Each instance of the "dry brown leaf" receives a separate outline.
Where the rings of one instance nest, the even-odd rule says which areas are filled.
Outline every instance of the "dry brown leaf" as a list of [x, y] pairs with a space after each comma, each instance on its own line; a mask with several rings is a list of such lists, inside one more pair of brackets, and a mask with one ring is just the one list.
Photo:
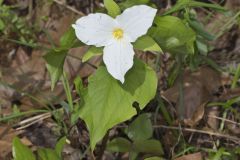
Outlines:
[[22, 139], [21, 137], [21, 141], [24, 145], [28, 146], [31, 146], [32, 144], [32, 143], [27, 137], [23, 137]]
[[230, 123], [226, 123], [226, 126], [229, 131], [235, 135], [240, 135], [240, 129], [239, 125]]
[[9, 127], [11, 126], [9, 126], [3, 125], [5, 126], [0, 126], [0, 136], [1, 134], [0, 140], [8, 141], [11, 142], [13, 138], [17, 135], [17, 132], [11, 128]]
[[11, 142], [0, 140], [0, 159], [2, 159], [6, 157], [11, 151], [12, 150], [12, 146]]
[[220, 107], [210, 107], [212, 108], [208, 108], [207, 112], [206, 110], [208, 116], [207, 121], [208, 126], [212, 129], [216, 131], [219, 127], [219, 120], [213, 117], [218, 117], [220, 113], [219, 108]]
[[218, 98], [219, 100], [224, 101], [237, 97], [239, 97], [240, 95], [240, 88], [236, 88], [232, 89], [226, 89], [224, 93]]
[[177, 160], [203, 160], [203, 158], [201, 152], [199, 152], [197, 153], [191, 154], [182, 156], [178, 158], [174, 159]]
[[[40, 9], [37, 14], [42, 14], [48, 17], [48, 20], [45, 24], [44, 22], [44, 27], [47, 31], [47, 34], [49, 34], [53, 42], [58, 45], [61, 37], [71, 26], [76, 20], [79, 16], [63, 7], [55, 3], [50, 4], [46, 4], [44, 3], [42, 7], [44, 8], [44, 5], [47, 5], [47, 10], [49, 11], [45, 11], [48, 13], [42, 13], [42, 11]], [[49, 37], [45, 34], [42, 38], [41, 36], [41, 41], [50, 43], [49, 42]], [[41, 20], [40, 21], [41, 23]]]
[[12, 148], [12, 142], [13, 138], [18, 134], [12, 129], [8, 127], [10, 126], [1, 126], [0, 129], [0, 135], [1, 135], [0, 139], [1, 137], [0, 142], [0, 159], [3, 158], [11, 152]]
[[[184, 117], [184, 121], [187, 125], [191, 126], [196, 125], [199, 120], [201, 120], [204, 114], [204, 108], [206, 104], [213, 96], [213, 95], [221, 85], [221, 77], [219, 73], [208, 67], [201, 67], [195, 72], [191, 72], [190, 70], [186, 70], [183, 75], [183, 103], [184, 108], [178, 109], [178, 115]], [[175, 82], [174, 86], [166, 91], [162, 94], [165, 98], [172, 102], [176, 103], [177, 108], [181, 107], [179, 103], [179, 82], [178, 78]], [[182, 116], [179, 112], [183, 111], [183, 115]]]
[[23, 49], [22, 47], [19, 47], [16, 52], [14, 56], [14, 58], [12, 62], [11, 63], [11, 68], [15, 68], [25, 63], [29, 60], [30, 57], [28, 55]]
[[197, 106], [197, 110], [193, 113], [191, 118], [187, 119], [184, 119], [184, 123], [192, 127], [198, 123], [202, 118], [204, 114], [205, 108], [206, 103], [207, 105], [207, 102], [202, 104], [198, 107]]
[[230, 1], [226, 1], [225, 7], [231, 10], [239, 11], [240, 7], [240, 1], [236, 0], [228, 0]]
[[[16, 131], [13, 129], [11, 128], [7, 128], [10, 126], [1, 126], [0, 129], [0, 133], [1, 137], [0, 142], [0, 159], [2, 159], [6, 158], [6, 156], [10, 154], [12, 150], [12, 142], [13, 138], [17, 136], [17, 135], [21, 133], [22, 132]], [[24, 138], [21, 138], [21, 142], [25, 145], [27, 146], [31, 146], [32, 144], [26, 137], [22, 137]]]
[[30, 59], [26, 62], [21, 65], [15, 67], [7, 68], [2, 70], [2, 76], [1, 81], [5, 82], [7, 85], [11, 85], [14, 87], [10, 88], [6, 86], [2, 85], [1, 86], [0, 91], [1, 95], [0, 96], [1, 98], [6, 100], [6, 101], [10, 102], [9, 106], [4, 107], [7, 108], [11, 108], [11, 103], [13, 101], [21, 101], [22, 97], [25, 97], [20, 93], [22, 92], [27, 93], [33, 96], [35, 95], [33, 94], [37, 92], [44, 86], [46, 79], [46, 73], [45, 64], [44, 60], [40, 57], [35, 57]]

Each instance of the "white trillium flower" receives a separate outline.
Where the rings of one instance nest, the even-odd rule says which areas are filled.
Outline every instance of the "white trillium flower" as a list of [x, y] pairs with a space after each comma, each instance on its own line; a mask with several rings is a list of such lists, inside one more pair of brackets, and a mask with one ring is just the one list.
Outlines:
[[104, 46], [103, 55], [103, 60], [106, 66], [108, 71], [114, 78], [119, 80], [124, 84], [124, 77], [126, 73], [133, 65], [134, 51], [133, 46], [131, 43], [136, 41], [138, 38], [147, 33], [148, 30], [151, 26], [155, 17], [157, 10], [148, 6], [144, 5], [138, 5], [127, 9], [120, 15], [118, 15], [115, 19], [105, 14], [100, 13], [90, 14], [77, 20], [75, 24], [72, 25], [75, 30], [76, 35], [79, 40], [88, 45], [93, 45], [97, 47], [101, 47]]

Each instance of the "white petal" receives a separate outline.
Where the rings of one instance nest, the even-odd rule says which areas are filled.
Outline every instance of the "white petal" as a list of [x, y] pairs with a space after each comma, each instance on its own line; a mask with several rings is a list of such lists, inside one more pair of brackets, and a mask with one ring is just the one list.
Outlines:
[[124, 82], [124, 77], [127, 71], [133, 66], [133, 62], [134, 52], [132, 44], [123, 39], [123, 40], [118, 41], [114, 41], [111, 45], [106, 46], [104, 49], [103, 60], [106, 65], [108, 71], [114, 78], [120, 80], [123, 84]]
[[157, 9], [144, 5], [138, 5], [127, 9], [120, 15], [116, 17], [116, 19], [121, 27], [125, 30], [123, 31], [126, 32], [131, 39], [131, 43], [132, 42], [136, 41], [137, 38], [147, 33], [148, 29], [150, 28], [152, 24], [157, 11]]
[[112, 38], [112, 33], [113, 29], [117, 24], [115, 20], [109, 16], [105, 14], [99, 13], [95, 13], [97, 14], [90, 14], [87, 16], [81, 18], [76, 21], [76, 24], [73, 24], [72, 26], [75, 30], [76, 35], [79, 40], [88, 45], [94, 45], [98, 47], [104, 46], [107, 45]]

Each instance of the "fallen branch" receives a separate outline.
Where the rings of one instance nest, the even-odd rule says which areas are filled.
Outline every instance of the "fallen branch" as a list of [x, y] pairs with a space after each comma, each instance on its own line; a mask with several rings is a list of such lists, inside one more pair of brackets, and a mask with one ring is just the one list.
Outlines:
[[166, 129], [179, 130], [187, 132], [192, 132], [204, 134], [208, 134], [209, 135], [223, 138], [228, 139], [234, 142], [235, 143], [240, 143], [240, 138], [237, 137], [224, 134], [223, 134], [216, 132], [207, 131], [194, 129], [190, 128], [182, 128], [171, 126], [159, 125], [155, 125], [152, 127], [157, 128], [162, 128]]
[[85, 14], [83, 12], [79, 11], [76, 9], [70, 6], [65, 4], [66, 3], [61, 3], [63, 2], [56, 0], [52, 0], [59, 5], [60, 5], [75, 13], [81, 16], [85, 16]]

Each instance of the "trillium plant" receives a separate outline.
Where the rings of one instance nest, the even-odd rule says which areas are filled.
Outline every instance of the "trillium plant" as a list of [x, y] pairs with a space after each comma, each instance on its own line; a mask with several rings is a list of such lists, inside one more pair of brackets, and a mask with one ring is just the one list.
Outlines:
[[78, 39], [85, 44], [97, 47], [103, 47], [103, 60], [106, 67], [100, 66], [92, 78], [91, 76], [89, 80], [88, 92], [84, 99], [85, 103], [84, 105], [80, 106], [80, 116], [86, 123], [90, 133], [91, 147], [94, 148], [95, 144], [105, 135], [108, 129], [119, 123], [129, 119], [136, 114], [136, 109], [131, 105], [136, 101], [140, 104], [142, 109], [155, 95], [157, 81], [154, 71], [139, 60], [134, 60], [134, 50], [133, 43], [148, 32], [149, 28], [152, 26], [154, 18], [158, 10], [146, 5], [136, 5], [125, 10], [114, 18], [106, 14], [100, 13], [90, 14], [79, 19], [72, 26]]
[[[157, 9], [153, 8], [154, 4], [149, 1], [128, 0], [122, 1], [119, 5], [113, 0], [104, 0], [104, 6], [108, 14], [102, 13], [95, 13], [80, 17], [64, 35], [60, 40], [60, 47], [52, 49], [44, 57], [47, 62], [47, 68], [51, 77], [52, 89], [61, 76], [66, 79], [66, 74], [63, 74], [63, 65], [69, 49], [76, 47], [89, 46], [81, 61], [85, 62], [94, 56], [103, 55], [103, 63], [100, 64], [92, 75], [88, 79], [88, 85], [84, 88], [80, 77], [76, 77], [74, 82], [76, 91], [80, 97], [78, 102], [74, 104], [68, 91], [67, 98], [70, 107], [66, 110], [70, 115], [72, 124], [75, 124], [78, 118], [82, 119], [88, 128], [91, 148], [94, 149], [97, 143], [99, 143], [110, 129], [119, 124], [128, 120], [137, 114], [137, 110], [142, 110], [155, 96], [157, 88], [157, 79], [156, 72], [147, 64], [138, 57], [135, 51], [140, 50], [138, 54], [151, 54], [155, 56], [157, 61], [162, 51], [172, 53], [175, 55], [182, 55], [187, 54], [193, 56], [196, 37], [195, 32], [183, 21], [178, 17], [167, 15], [157, 15]], [[167, 11], [168, 14], [182, 9], [180, 4], [180, 7]], [[63, 82], [66, 92], [70, 88]], [[156, 62], [153, 68], [159, 64]]]
[[158, 10], [145, 5], [138, 5], [127, 9], [120, 15], [118, 15], [115, 19], [105, 14], [100, 13], [90, 14], [77, 20], [75, 25], [73, 24], [77, 38], [84, 43], [88, 45], [93, 45], [97, 47], [101, 47], [104, 46], [103, 55], [103, 60], [106, 66], [109, 73], [116, 79], [124, 83], [124, 77], [126, 73], [133, 65], [134, 49], [131, 43], [136, 41], [140, 37], [146, 34], [148, 30], [152, 24], [157, 11]]

